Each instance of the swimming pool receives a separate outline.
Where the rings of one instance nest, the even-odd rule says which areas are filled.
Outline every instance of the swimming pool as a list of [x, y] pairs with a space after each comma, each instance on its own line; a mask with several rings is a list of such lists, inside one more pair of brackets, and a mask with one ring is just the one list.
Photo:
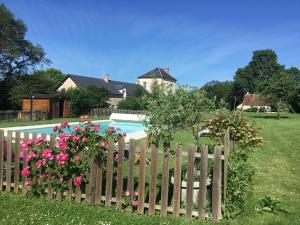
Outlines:
[[[104, 133], [105, 130], [109, 127], [121, 128], [120, 133], [125, 133], [127, 134], [141, 131], [144, 132], [146, 128], [145, 127], [142, 123], [129, 122], [117, 121], [95, 121], [97, 122], [93, 122], [93, 124], [98, 125], [100, 125], [100, 133]], [[53, 134], [53, 127], [56, 125], [48, 125], [50, 126], [42, 127], [38, 127], [36, 128], [32, 127], [24, 129], [20, 129], [20, 131], [32, 133], [45, 134], [49, 135]], [[72, 131], [74, 126], [78, 126], [78, 123], [75, 124], [73, 123], [69, 125]]]

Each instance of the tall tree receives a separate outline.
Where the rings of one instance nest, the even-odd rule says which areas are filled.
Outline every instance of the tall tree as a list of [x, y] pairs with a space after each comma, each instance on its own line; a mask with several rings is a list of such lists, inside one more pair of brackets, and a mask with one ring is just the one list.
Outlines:
[[262, 50], [254, 51], [253, 54], [252, 59], [248, 65], [243, 68], [239, 68], [236, 72], [234, 77], [233, 90], [232, 95], [235, 96], [239, 103], [242, 101], [244, 93], [249, 92], [254, 93], [263, 91], [269, 80], [274, 74], [279, 74], [284, 70], [284, 66], [280, 65], [277, 61], [277, 54], [272, 50], [268, 49], [266, 50]]
[[27, 31], [27, 29], [23, 21], [19, 19], [16, 19], [14, 15], [6, 8], [4, 4], [0, 4], [0, 91], [0, 108], [9, 108], [11, 105], [7, 102], [8, 98], [8, 93], [17, 78], [23, 75], [31, 72], [38, 66], [45, 64], [49, 64], [51, 62], [45, 57], [45, 53], [43, 49], [40, 45], [35, 45], [30, 41], [25, 39], [25, 35]]
[[201, 88], [206, 91], [206, 96], [211, 99], [214, 99], [217, 105], [216, 106], [218, 109], [221, 105], [222, 100], [229, 106], [232, 99], [231, 93], [233, 81], [225, 81], [223, 82], [214, 80], [212, 81], [207, 83]]

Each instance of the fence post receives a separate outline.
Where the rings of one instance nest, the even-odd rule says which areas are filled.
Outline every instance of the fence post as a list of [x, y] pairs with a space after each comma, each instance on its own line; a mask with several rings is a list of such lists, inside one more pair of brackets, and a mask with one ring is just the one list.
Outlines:
[[112, 190], [112, 184], [113, 166], [113, 161], [114, 145], [114, 141], [111, 137], [108, 141], [108, 153], [106, 171], [106, 193], [105, 206], [107, 207], [111, 206]]
[[17, 131], [15, 133], [15, 155], [14, 174], [14, 192], [17, 193], [19, 192], [19, 181], [20, 169], [19, 171], [20, 165], [19, 155], [20, 151], [20, 133], [21, 132]]
[[118, 142], [118, 162], [117, 179], [116, 197], [116, 200], [117, 204], [120, 204], [122, 199], [123, 185], [123, 181], [124, 163], [124, 154], [125, 142], [124, 138], [121, 138]]
[[189, 148], [188, 157], [188, 161], [187, 176], [187, 180], [186, 199], [186, 218], [192, 218], [192, 210], [193, 202], [194, 178], [194, 171], [195, 153], [195, 145], [191, 145]]
[[216, 146], [214, 152], [215, 150], [214, 157], [213, 177], [212, 194], [212, 221], [215, 222], [219, 221], [220, 218], [221, 220], [221, 161], [222, 147], [218, 146]]
[[128, 170], [127, 190], [128, 191], [129, 191], [131, 196], [131, 200], [133, 200], [134, 180], [134, 164], [135, 158], [136, 144], [134, 139], [130, 139], [129, 155]]
[[168, 166], [169, 154], [169, 148], [165, 146], [164, 145], [163, 155], [163, 159], [162, 174], [162, 178], [161, 197], [161, 214], [163, 217], [167, 215], [168, 198], [168, 194], [169, 176], [169, 170]]
[[12, 139], [12, 131], [8, 130], [10, 131], [7, 131], [6, 152], [6, 192], [10, 192], [11, 188], [11, 157], [12, 151], [11, 147]]
[[[22, 192], [24, 195], [27, 191], [27, 177], [23, 176], [22, 176]], [[27, 151], [22, 152], [24, 153], [23, 156], [23, 167], [24, 169], [27, 165], [28, 167], [27, 155]], [[24, 139], [22, 140], [28, 140], [29, 138], [29, 133], [27, 132], [25, 133], [24, 131]]]
[[0, 128], [0, 192], [2, 192], [3, 184], [3, 164], [4, 162], [3, 157], [4, 153], [3, 155], [4, 149], [3, 150], [4, 146], [4, 130], [1, 130]]
[[203, 220], [205, 219], [206, 215], [205, 216], [206, 198], [206, 194], [207, 188], [206, 184], [207, 176], [208, 155], [208, 146], [206, 145], [202, 145], [201, 148], [201, 152], [200, 171], [199, 192], [198, 199], [199, 197], [198, 208], [198, 217]]
[[176, 152], [176, 156], [174, 170], [174, 180], [173, 199], [173, 214], [175, 217], [179, 217], [180, 209], [180, 205], [181, 187], [181, 171], [182, 153], [182, 145], [177, 145]]
[[157, 174], [157, 163], [158, 153], [158, 149], [156, 145], [152, 144], [151, 149], [151, 179], [150, 183], [149, 202], [149, 215], [154, 215], [155, 213], [156, 192]]
[[140, 164], [139, 168], [140, 172], [139, 177], [139, 182], [138, 193], [139, 191], [138, 200], [138, 211], [140, 214], [144, 214], [144, 203], [145, 195], [144, 197], [145, 187], [145, 178], [146, 160], [146, 153], [147, 149], [146, 142], [144, 139], [141, 141], [140, 158]]

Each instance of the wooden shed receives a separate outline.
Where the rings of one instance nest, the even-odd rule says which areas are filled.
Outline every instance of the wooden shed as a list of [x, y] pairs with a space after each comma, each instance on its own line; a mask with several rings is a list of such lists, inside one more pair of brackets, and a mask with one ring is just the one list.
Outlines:
[[70, 104], [68, 100], [62, 97], [55, 95], [39, 94], [35, 94], [31, 96], [27, 96], [23, 98], [22, 107], [22, 111], [25, 112], [31, 112], [31, 110], [35, 112], [38, 111], [43, 112], [47, 112], [49, 118], [71, 117], [70, 116]]

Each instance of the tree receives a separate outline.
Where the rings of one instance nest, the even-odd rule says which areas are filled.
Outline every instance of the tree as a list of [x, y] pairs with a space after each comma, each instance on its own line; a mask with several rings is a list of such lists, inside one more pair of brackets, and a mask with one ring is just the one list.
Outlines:
[[299, 69], [295, 67], [292, 67], [286, 70], [286, 71], [292, 81], [293, 87], [290, 93], [289, 94], [289, 99], [288, 101], [289, 103], [292, 107], [295, 112], [300, 113], [300, 71]]
[[252, 59], [248, 65], [243, 68], [239, 68], [235, 73], [233, 87], [232, 92], [232, 96], [235, 96], [237, 100], [237, 103], [241, 103], [243, 99], [244, 94], [247, 92], [254, 93], [263, 91], [268, 81], [274, 74], [278, 74], [284, 70], [284, 66], [280, 65], [277, 61], [277, 57], [276, 53], [272, 50], [266, 49], [268, 50], [262, 50], [254, 51], [253, 54]]
[[133, 96], [129, 96], [125, 99], [120, 101], [118, 105], [118, 108], [122, 109], [137, 110], [143, 110], [144, 108], [144, 107], [141, 101], [141, 98], [138, 98]]
[[109, 92], [105, 89], [103, 88], [99, 88], [95, 86], [89, 86], [91, 87], [83, 88], [77, 88], [71, 89], [64, 91], [60, 91], [60, 95], [70, 100], [71, 112], [72, 116], [79, 116], [83, 114], [88, 114], [92, 108], [98, 108], [107, 107], [108, 105], [107, 101]]
[[280, 111], [281, 107], [287, 103], [288, 103], [290, 93], [292, 92], [293, 88], [293, 83], [291, 78], [288, 73], [284, 72], [286, 71], [282, 71], [278, 73], [277, 73], [270, 77], [266, 79], [265, 78], [264, 87], [260, 92], [260, 94], [266, 97], [268, 101], [271, 105], [273, 107], [276, 109], [278, 118], [280, 118]]
[[9, 93], [9, 100], [12, 104], [11, 108], [16, 109], [21, 108], [22, 100], [24, 96], [29, 96], [33, 94], [54, 94], [57, 87], [64, 78], [64, 74], [59, 70], [52, 68], [45, 70], [39, 70], [30, 75], [25, 75], [16, 80], [14, 85]]
[[173, 138], [173, 136], [176, 132], [184, 129], [191, 131], [194, 139], [194, 143], [198, 143], [198, 132], [200, 131], [202, 122], [206, 118], [206, 114], [211, 112], [214, 108], [214, 102], [206, 97], [205, 91], [194, 88], [182, 87], [177, 89], [174, 94], [170, 91], [166, 93], [166, 92], [162, 90], [157, 92], [156, 98], [150, 97], [147, 98], [148, 110], [146, 111], [147, 119], [145, 122], [148, 128], [148, 135], [150, 140], [157, 145], [161, 142], [163, 142], [164, 146], [169, 146], [170, 142]]
[[43, 49], [40, 45], [33, 45], [30, 41], [25, 39], [25, 35], [27, 31], [26, 27], [22, 20], [16, 19], [12, 13], [6, 8], [4, 4], [0, 4], [0, 91], [0, 108], [8, 108], [12, 105], [7, 102], [8, 97], [8, 93], [14, 84], [15, 80], [24, 74], [28, 74], [34, 70], [38, 66], [51, 63], [45, 56], [45, 53]]
[[223, 82], [214, 80], [212, 81], [207, 83], [201, 88], [206, 92], [206, 96], [211, 99], [214, 99], [216, 103], [216, 107], [218, 108], [221, 106], [222, 100], [227, 104], [230, 105], [232, 98], [231, 93], [233, 81], [225, 81]]

